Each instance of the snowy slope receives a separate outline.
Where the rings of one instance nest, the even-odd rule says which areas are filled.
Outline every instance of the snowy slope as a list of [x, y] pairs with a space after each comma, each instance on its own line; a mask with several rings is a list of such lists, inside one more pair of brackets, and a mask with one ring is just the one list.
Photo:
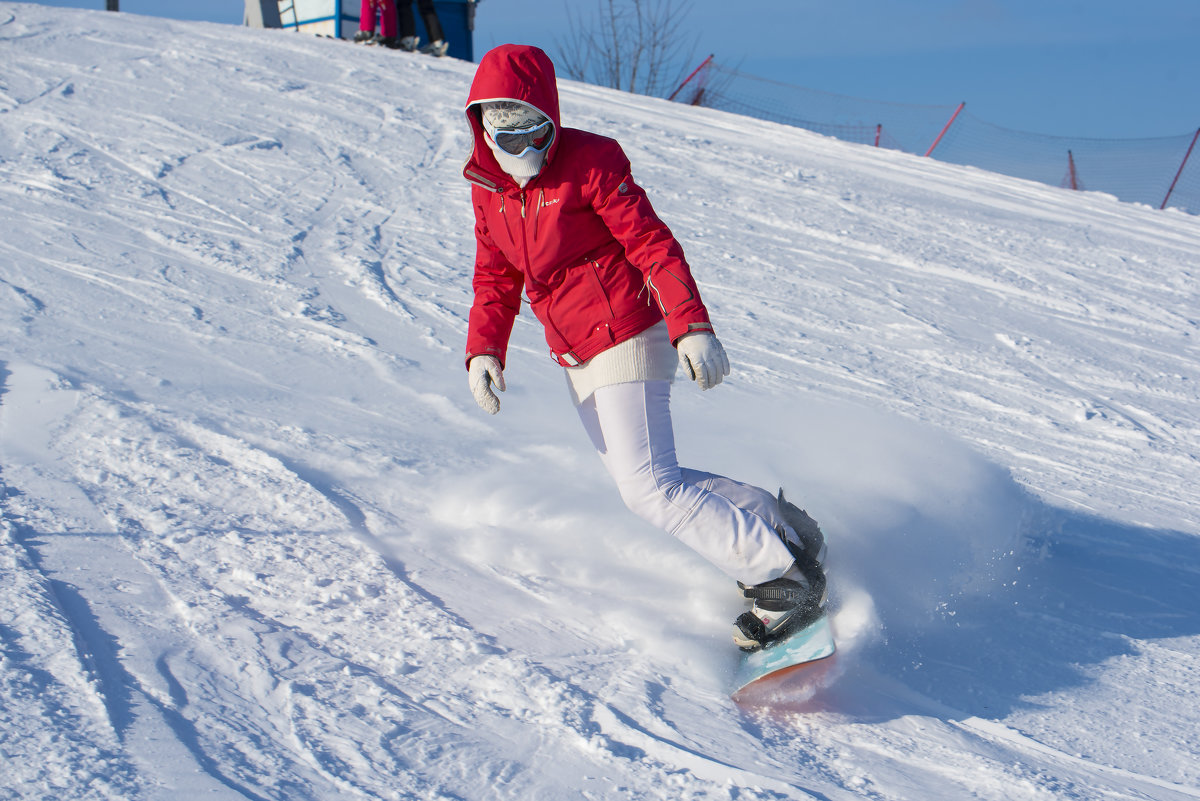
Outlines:
[[493, 419], [473, 406], [461, 361], [473, 250], [461, 109], [474, 66], [274, 32], [0, 2], [0, 798], [27, 799], [1051, 799], [1200, 798], [1200, 426], [1199, 422], [1200, 219], [839, 142], [799, 130], [564, 82], [564, 119], [621, 139], [658, 209], [684, 243], [735, 369], [727, 384], [707, 394], [676, 385], [676, 434], [683, 463], [790, 490], [829, 534], [841, 653], [833, 686], [740, 709], [728, 699], [737, 594], [714, 568], [625, 512], [588, 445], [531, 314], [518, 320], [501, 414]]

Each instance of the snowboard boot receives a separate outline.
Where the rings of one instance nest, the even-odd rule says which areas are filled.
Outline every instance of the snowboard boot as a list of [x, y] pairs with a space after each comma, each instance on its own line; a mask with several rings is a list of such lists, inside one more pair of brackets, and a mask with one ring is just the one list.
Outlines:
[[788, 541], [781, 530], [779, 534], [796, 560], [782, 577], [749, 587], [738, 582], [744, 596], [753, 601], [751, 610], [740, 615], [734, 623], [733, 637], [735, 644], [744, 651], [755, 651], [811, 623], [820, 617], [826, 597], [826, 577], [819, 563], [800, 546]]
[[778, 495], [778, 502], [781, 515], [786, 523], [795, 531], [806, 554], [819, 565], [824, 565], [827, 551], [824, 536], [815, 520], [808, 515], [806, 511], [787, 501], [781, 488]]
[[400, 39], [400, 49], [407, 52], [412, 52], [416, 51], [419, 43], [419, 37], [413, 36], [405, 36]]
[[376, 35], [374, 31], [359, 30], [353, 37], [353, 42], [360, 44], [365, 43], [370, 44]]

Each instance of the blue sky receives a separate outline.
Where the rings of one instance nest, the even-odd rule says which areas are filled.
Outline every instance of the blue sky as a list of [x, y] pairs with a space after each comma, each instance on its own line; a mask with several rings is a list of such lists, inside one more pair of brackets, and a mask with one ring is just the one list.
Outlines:
[[[942, 105], [965, 101], [973, 115], [1006, 128], [1054, 135], [1111, 138], [1172, 136], [1200, 129], [1200, 0], [894, 0], [691, 0], [686, 26], [697, 38], [696, 61], [713, 52], [719, 61], [741, 71], [818, 90], [892, 102]], [[552, 53], [568, 34], [567, 0], [482, 0], [477, 11], [475, 52], [509, 41], [538, 44]], [[122, 12], [239, 24], [242, 18], [243, 0], [120, 0]], [[103, 9], [105, 0], [40, 0], [47, 5]], [[582, 12], [594, 7], [594, 0], [568, 0]]]

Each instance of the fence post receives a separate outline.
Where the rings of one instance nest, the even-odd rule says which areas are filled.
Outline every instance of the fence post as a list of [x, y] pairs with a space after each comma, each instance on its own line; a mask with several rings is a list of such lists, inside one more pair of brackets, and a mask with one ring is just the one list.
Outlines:
[[874, 145], [877, 149], [879, 147], [881, 138], [882, 124], [877, 124], [876, 129]]
[[1189, 159], [1198, 138], [1200, 138], [1200, 129], [1199, 127], [1194, 135], [1181, 164], [1160, 207], [1160, 210], [1165, 209], [1171, 195]]
[[669, 101], [673, 101], [680, 91], [706, 66], [713, 60], [715, 54], [710, 54], [696, 69], [692, 71], [676, 89], [671, 94], [668, 98]]
[[1069, 148], [1068, 153], [1070, 190], [1078, 190], [1078, 184], [1076, 168], [1072, 152]]
[[965, 106], [965, 101], [959, 104], [952, 115], [934, 141], [924, 155], [925, 157], [929, 157], [947, 132], [961, 111]]

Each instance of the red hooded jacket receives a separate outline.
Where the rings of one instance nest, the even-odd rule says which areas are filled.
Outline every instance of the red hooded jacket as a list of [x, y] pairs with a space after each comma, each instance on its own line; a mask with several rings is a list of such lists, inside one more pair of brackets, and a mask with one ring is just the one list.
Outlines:
[[[666, 319], [672, 343], [691, 330], [712, 328], [681, 247], [631, 176], [631, 165], [616, 140], [560, 125], [559, 100], [553, 64], [543, 51], [533, 46], [503, 45], [485, 54], [476, 72], [465, 111], [474, 140], [463, 174], [471, 183], [477, 245], [466, 359], [489, 353], [505, 363], [507, 345], [524, 290], [542, 326], [552, 355], [562, 365], [576, 365]], [[484, 137], [479, 102], [511, 99], [532, 105], [552, 121], [556, 131], [540, 173], [522, 188], [500, 168]]]

